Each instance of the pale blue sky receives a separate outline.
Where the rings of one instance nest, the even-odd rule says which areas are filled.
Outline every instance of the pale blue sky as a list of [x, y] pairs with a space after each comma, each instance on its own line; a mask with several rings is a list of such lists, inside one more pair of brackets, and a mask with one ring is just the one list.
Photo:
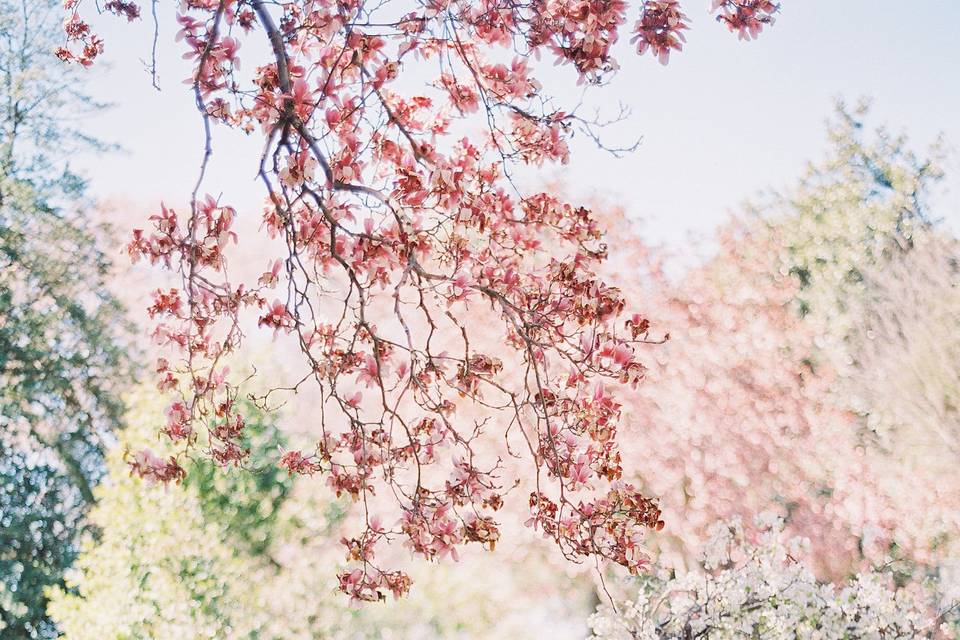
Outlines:
[[[593, 103], [614, 107], [619, 100], [634, 109], [630, 120], [607, 132], [613, 141], [643, 136], [644, 143], [635, 153], [619, 160], [596, 150], [586, 139], [576, 143], [571, 164], [559, 176], [575, 194], [596, 189], [627, 205], [631, 214], [644, 220], [644, 234], [654, 240], [680, 245], [688, 232], [706, 233], [746, 198], [765, 188], [787, 186], [824, 148], [824, 123], [835, 97], [872, 97], [876, 121], [907, 132], [918, 147], [930, 143], [941, 131], [953, 145], [960, 145], [960, 0], [785, 0], [777, 24], [752, 43], [740, 43], [705, 12], [706, 0], [688, 0], [685, 7], [693, 20], [687, 48], [663, 68], [650, 57], [635, 57], [626, 39], [620, 45], [621, 72], [611, 85], [593, 94]], [[89, 120], [92, 133], [125, 146], [125, 154], [77, 158], [77, 164], [91, 177], [94, 194], [102, 198], [121, 197], [150, 208], [162, 198], [171, 203], [184, 202], [195, 179], [200, 152], [200, 126], [187, 87], [180, 82], [189, 74], [180, 57], [182, 45], [173, 42], [172, 20], [162, 20], [159, 62], [163, 92], [155, 92], [140, 60], [149, 56], [151, 28], [148, 22], [130, 25], [111, 18], [95, 23], [108, 44], [104, 58], [111, 65], [92, 69], [94, 95], [117, 105]], [[215, 161], [206, 187], [237, 206], [241, 213], [258, 214], [263, 192], [254, 181], [257, 146], [220, 128], [215, 141]], [[954, 152], [946, 168], [953, 174], [936, 200], [937, 214], [955, 224], [960, 215], [960, 161]], [[570, 70], [549, 71], [543, 82], [557, 95], [576, 96]], [[172, 3], [161, 3], [165, 15], [172, 17]]]

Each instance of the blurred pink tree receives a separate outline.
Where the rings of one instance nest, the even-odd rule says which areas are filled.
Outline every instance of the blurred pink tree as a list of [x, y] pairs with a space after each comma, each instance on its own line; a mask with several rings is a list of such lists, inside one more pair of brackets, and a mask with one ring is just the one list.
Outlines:
[[649, 367], [646, 383], [625, 399], [625, 460], [643, 478], [645, 491], [660, 497], [666, 529], [652, 541], [674, 560], [687, 563], [712, 523], [735, 515], [748, 523], [756, 513], [774, 508], [786, 519], [789, 532], [810, 538], [812, 564], [822, 577], [842, 577], [865, 561], [880, 561], [889, 554], [932, 564], [945, 555], [960, 524], [960, 477], [956, 471], [958, 375], [957, 243], [926, 221], [924, 195], [940, 174], [934, 163], [911, 155], [904, 139], [882, 131], [864, 140], [862, 120], [866, 111], [841, 108], [829, 129], [833, 150], [823, 162], [812, 166], [793, 191], [727, 225], [717, 235], [714, 255], [679, 278], [665, 276], [662, 255], [631, 239], [611, 248], [615, 267], [629, 266], [626, 296], [643, 301], [653, 326], [668, 328], [672, 338]]

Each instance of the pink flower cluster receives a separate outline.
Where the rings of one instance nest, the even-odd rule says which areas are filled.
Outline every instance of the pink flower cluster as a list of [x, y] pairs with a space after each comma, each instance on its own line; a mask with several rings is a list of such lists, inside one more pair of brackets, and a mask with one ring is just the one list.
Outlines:
[[165, 483], [172, 482], [180, 483], [186, 476], [186, 472], [175, 458], [161, 459], [147, 450], [142, 450], [135, 454], [126, 456], [126, 460], [133, 474], [153, 482]]
[[755, 39], [766, 25], [773, 25], [775, 21], [774, 15], [779, 11], [780, 5], [769, 0], [711, 0], [711, 12], [720, 11], [717, 20], [727, 25], [730, 31], [737, 33], [741, 40]]
[[688, 18], [682, 11], [677, 0], [649, 0], [643, 5], [641, 18], [634, 27], [635, 34], [631, 41], [637, 43], [637, 50], [639, 54], [643, 54], [649, 49], [653, 55], [657, 57], [660, 63], [666, 65], [669, 61], [670, 51], [675, 50], [680, 51], [686, 39], [683, 32], [689, 28], [687, 23]]

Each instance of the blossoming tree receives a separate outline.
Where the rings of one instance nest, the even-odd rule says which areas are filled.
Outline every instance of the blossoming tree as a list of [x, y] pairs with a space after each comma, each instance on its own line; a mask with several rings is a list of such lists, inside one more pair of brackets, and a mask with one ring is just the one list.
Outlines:
[[809, 363], [816, 335], [788, 306], [798, 291], [793, 281], [770, 270], [770, 260], [781, 248], [775, 238], [758, 231], [757, 225], [740, 220], [728, 224], [718, 232], [716, 255], [679, 278], [668, 277], [660, 267], [658, 254], [635, 240], [611, 249], [618, 260], [638, 266], [638, 271], [623, 280], [628, 295], [655, 301], [647, 310], [655, 325], [670, 328], [670, 340], [649, 364], [645, 385], [624, 401], [628, 437], [622, 454], [643, 481], [643, 489], [658, 496], [668, 527], [652, 541], [665, 565], [687, 566], [714, 522], [736, 516], [749, 523], [757, 512], [774, 510], [786, 517], [789, 531], [814, 539], [811, 564], [820, 575], [841, 576], [860, 560], [861, 548], [873, 549], [866, 537], [893, 524], [883, 509], [889, 506], [877, 484], [877, 477], [859, 446], [853, 416], [831, 404], [829, 388], [837, 379], [825, 366], [815, 370]]
[[665, 559], [688, 563], [714, 521], [737, 516], [748, 524], [757, 512], [777, 509], [791, 534], [813, 539], [807, 564], [820, 577], [841, 578], [865, 564], [883, 562], [887, 555], [933, 566], [956, 554], [957, 508], [955, 401], [956, 241], [948, 231], [931, 223], [925, 196], [941, 172], [932, 161], [912, 155], [904, 137], [864, 129], [864, 111], [840, 108], [829, 126], [830, 149], [783, 197], [719, 229], [711, 258], [677, 278], [666, 277], [658, 265], [659, 255], [623, 233], [610, 248], [613, 266], [631, 265], [634, 272], [620, 281], [628, 297], [652, 300], [645, 311], [654, 325], [668, 328], [673, 338], [649, 363], [645, 384], [624, 402], [626, 442], [623, 457], [644, 482], [643, 489], [658, 496], [668, 528], [655, 540]]
[[639, 578], [628, 600], [601, 606], [591, 620], [595, 640], [643, 640], [706, 638], [766, 638], [781, 640], [796, 638], [955, 638], [958, 628], [957, 606], [948, 584], [938, 578], [922, 583], [899, 584], [896, 566], [888, 566], [859, 573], [843, 586], [817, 583], [812, 573], [799, 559], [809, 541], [783, 536], [783, 521], [766, 516], [758, 518], [757, 527], [761, 532], [753, 541], [739, 520], [715, 523], [696, 569], [684, 575], [646, 575]]
[[[500, 456], [484, 445], [503, 438], [509, 454], [530, 460], [529, 523], [554, 540], [570, 560], [609, 559], [636, 572], [648, 559], [640, 543], [645, 529], [663, 527], [656, 503], [624, 480], [617, 440], [618, 402], [603, 388], [604, 379], [636, 386], [643, 374], [639, 348], [648, 341], [646, 320], [628, 312], [622, 294], [595, 274], [606, 253], [600, 230], [589, 210], [518, 186], [513, 168], [567, 162], [572, 132], [596, 126], [576, 113], [559, 108], [535, 75], [536, 57], [571, 65], [579, 83], [599, 84], [617, 68], [613, 49], [631, 11], [638, 18], [631, 35], [639, 53], [651, 52], [663, 63], [682, 46], [688, 19], [676, 0], [648, 0], [631, 9], [621, 0], [379, 2], [303, 0], [279, 4], [258, 0], [186, 0], [177, 19], [185, 56], [195, 64], [189, 83], [206, 132], [198, 178], [185, 213], [163, 205], [129, 245], [129, 253], [180, 273], [182, 286], [157, 292], [151, 312], [159, 321], [153, 336], [170, 350], [156, 365], [160, 388], [176, 394], [164, 432], [179, 446], [179, 453], [164, 460], [141, 452], [130, 461], [139, 474], [167, 482], [183, 477], [182, 458], [198, 444], [221, 465], [244, 463], [244, 417], [237, 407], [241, 378], [230, 377], [227, 365], [251, 325], [300, 345], [302, 375], [276, 385], [276, 394], [315, 390], [318, 425], [314, 449], [287, 451], [279, 462], [293, 474], [324, 474], [335, 493], [349, 495], [363, 506], [365, 527], [344, 542], [356, 568], [340, 573], [340, 589], [359, 600], [376, 600], [408, 591], [409, 576], [377, 562], [377, 545], [398, 538], [420, 557], [440, 558], [471, 542], [492, 548], [501, 534], [495, 517], [515, 479], [504, 477]], [[228, 266], [237, 209], [203, 193], [216, 124], [262, 136], [262, 155], [252, 159], [266, 198], [262, 227], [275, 241], [275, 255], [263, 260], [262, 275], [240, 279]], [[729, 29], [748, 39], [772, 22], [778, 6], [766, 0], [714, 0], [710, 6]], [[82, 0], [68, 0], [62, 59], [89, 66], [105, 46], [84, 20]], [[474, 340], [477, 308], [492, 308], [499, 335], [495, 346]], [[133, 21], [142, 11], [132, 0], [109, 0], [103, 8]], [[383, 498], [390, 497], [398, 519], [389, 518]], [[259, 399], [266, 406], [279, 396], [271, 393]]]
[[931, 197], [944, 173], [941, 165], [946, 156], [939, 143], [917, 154], [905, 136], [881, 127], [873, 129], [867, 103], [850, 108], [841, 104], [828, 129], [833, 149], [827, 159], [810, 167], [799, 184], [767, 208], [770, 227], [784, 239], [776, 268], [794, 274], [800, 286], [794, 303], [817, 338], [816, 363], [836, 370], [837, 379], [830, 389], [830, 402], [856, 416], [856, 436], [874, 470], [872, 494], [884, 498], [885, 537], [902, 555], [933, 564], [956, 554], [959, 494], [955, 460], [958, 449], [956, 361], [957, 247], [955, 234], [935, 220], [951, 211], [935, 212]]

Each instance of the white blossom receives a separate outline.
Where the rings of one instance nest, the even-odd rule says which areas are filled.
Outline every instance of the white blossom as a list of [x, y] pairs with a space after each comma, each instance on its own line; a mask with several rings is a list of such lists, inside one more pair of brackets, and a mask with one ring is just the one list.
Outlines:
[[865, 640], [899, 638], [956, 638], [960, 625], [958, 605], [947, 598], [957, 587], [947, 584], [946, 575], [921, 575], [913, 570], [891, 564], [858, 574], [840, 585], [818, 583], [810, 569], [798, 560], [808, 542], [800, 539], [784, 539], [782, 519], [764, 515], [757, 518], [758, 540], [749, 541], [738, 519], [713, 526], [696, 570], [675, 577], [668, 571], [653, 572], [634, 580], [630, 599], [601, 605], [590, 621], [594, 640], [649, 640], [707, 638], [714, 640], [753, 638], [768, 640], [806, 639], [815, 640]]

